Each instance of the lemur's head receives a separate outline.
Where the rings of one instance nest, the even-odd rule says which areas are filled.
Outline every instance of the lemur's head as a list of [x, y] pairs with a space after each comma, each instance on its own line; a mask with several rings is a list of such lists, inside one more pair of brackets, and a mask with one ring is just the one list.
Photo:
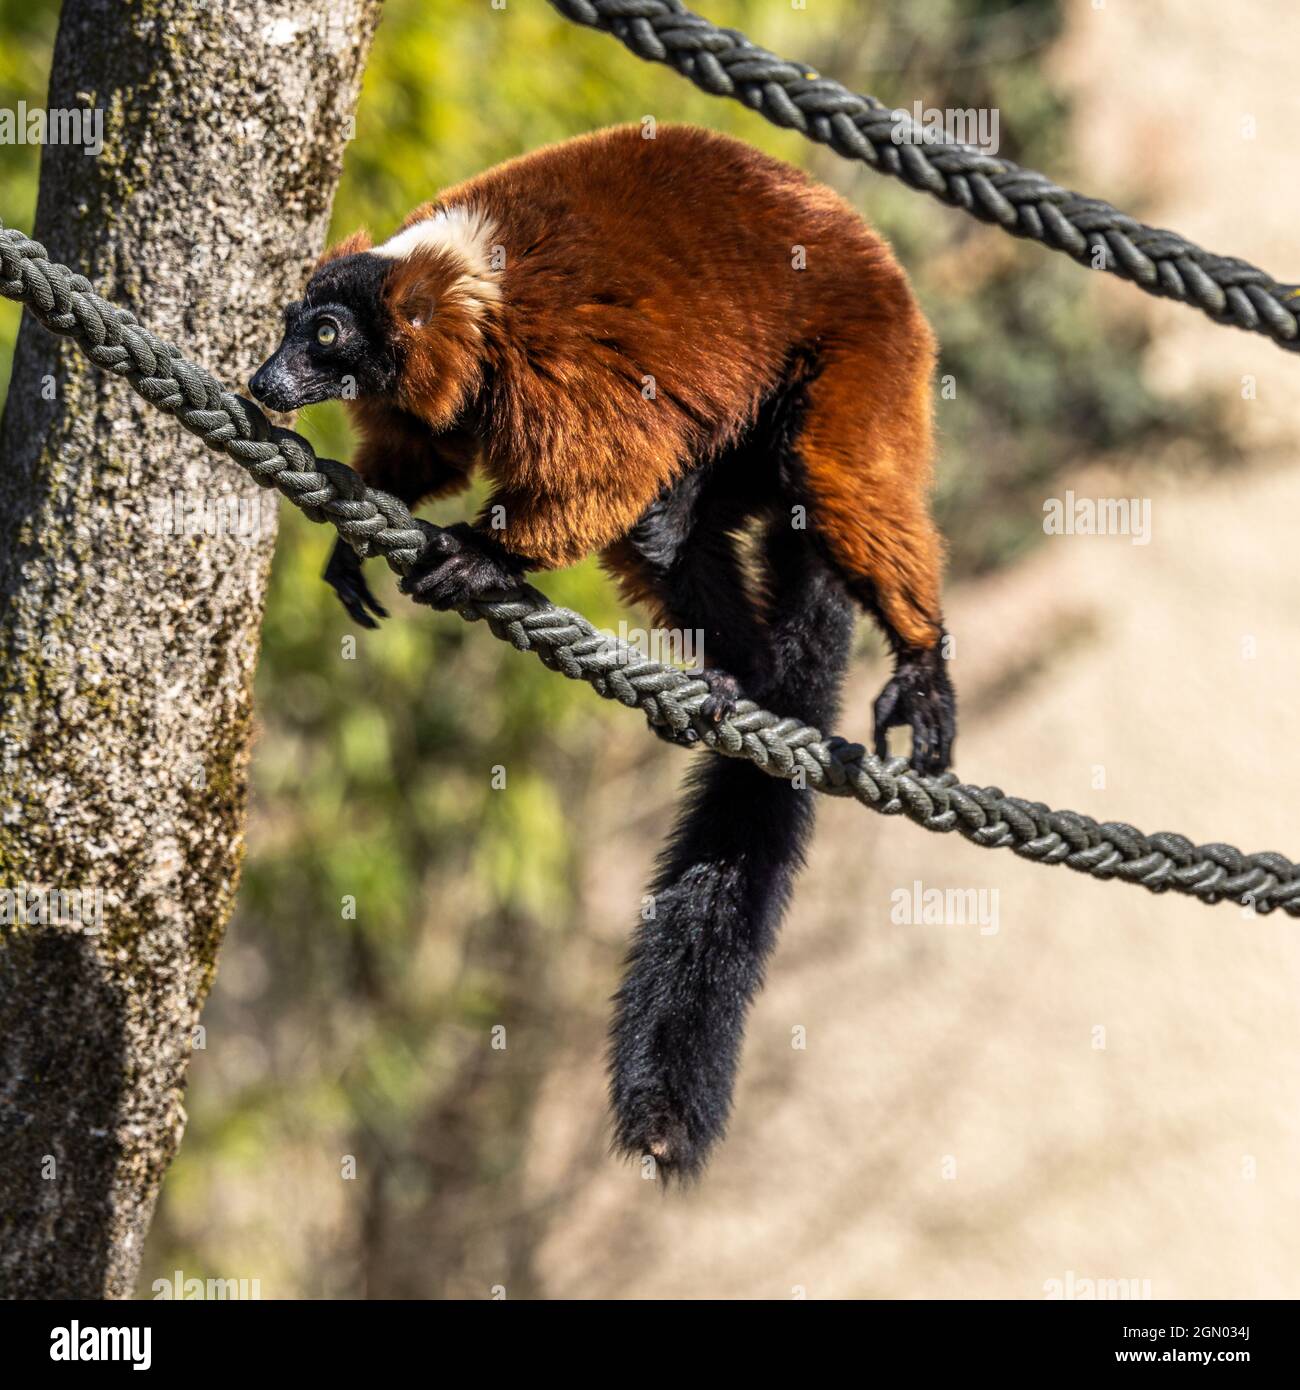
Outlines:
[[284, 309], [285, 331], [281, 344], [249, 381], [252, 396], [272, 410], [288, 411], [329, 399], [387, 399], [439, 429], [450, 425], [482, 378], [485, 332], [500, 303], [501, 256], [491, 219], [474, 208], [459, 206], [423, 209], [388, 243], [375, 248], [362, 231], [326, 252], [310, 279], [303, 299]]

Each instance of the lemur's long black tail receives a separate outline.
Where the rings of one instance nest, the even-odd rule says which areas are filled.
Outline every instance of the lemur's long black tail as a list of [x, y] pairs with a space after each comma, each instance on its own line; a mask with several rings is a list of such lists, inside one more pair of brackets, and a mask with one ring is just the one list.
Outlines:
[[[688, 1177], [701, 1169], [713, 1144], [725, 1132], [748, 1007], [757, 991], [810, 836], [815, 794], [763, 773], [751, 764], [703, 752], [688, 778], [688, 791], [651, 886], [647, 910], [635, 934], [612, 1025], [611, 1096], [615, 1117], [615, 1147], [630, 1155], [654, 1155], [660, 1175]], [[854, 608], [806, 533], [792, 531], [787, 524], [772, 529], [767, 544], [769, 673], [753, 693], [769, 708], [827, 729], [834, 719], [852, 632]]]

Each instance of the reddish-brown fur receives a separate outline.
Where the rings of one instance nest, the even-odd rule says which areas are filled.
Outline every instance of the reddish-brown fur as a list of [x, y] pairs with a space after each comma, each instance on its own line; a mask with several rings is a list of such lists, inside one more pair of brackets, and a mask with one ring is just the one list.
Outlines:
[[[450, 251], [417, 252], [391, 273], [386, 294], [402, 334], [405, 365], [397, 404], [360, 400], [349, 403], [362, 440], [354, 463], [367, 479], [412, 501], [460, 489], [476, 463], [489, 476], [504, 525], [493, 537], [540, 568], [564, 566], [596, 550], [637, 590], [636, 563], [619, 542], [656, 497], [686, 469], [737, 440], [801, 353], [813, 363], [798, 441], [812, 520], [844, 576], [909, 647], [931, 648], [940, 635], [941, 544], [930, 518], [932, 335], [894, 255], [848, 203], [798, 171], [736, 141], [698, 129], [661, 126], [653, 140], [633, 126], [604, 131], [512, 160], [443, 193], [436, 206], [471, 205], [492, 217], [504, 256], [499, 303], [471, 304], [449, 294], [462, 267]], [[345, 254], [370, 245], [361, 233], [328, 254]]]

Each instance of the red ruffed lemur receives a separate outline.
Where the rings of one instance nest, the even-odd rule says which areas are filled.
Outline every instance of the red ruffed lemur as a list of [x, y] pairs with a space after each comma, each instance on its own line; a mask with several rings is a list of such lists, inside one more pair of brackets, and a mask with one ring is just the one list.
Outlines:
[[[284, 342], [251, 380], [253, 395], [279, 412], [344, 396], [361, 439], [352, 463], [369, 484], [413, 505], [461, 490], [478, 468], [492, 484], [481, 520], [449, 528], [457, 540], [402, 580], [403, 591], [441, 610], [514, 586], [525, 572], [567, 566], [596, 551], [632, 600], [647, 603], [664, 627], [703, 633], [708, 719], [726, 719], [741, 691], [775, 711], [827, 729], [835, 716], [857, 602], [882, 626], [896, 666], [875, 707], [875, 747], [883, 755], [890, 726], [910, 725], [914, 768], [935, 774], [948, 766], [956, 726], [940, 606], [941, 544], [930, 516], [934, 338], [894, 255], [847, 202], [794, 169], [734, 140], [695, 128], [611, 128], [506, 162], [423, 205], [381, 246], [361, 231], [325, 253], [300, 301], [286, 308]], [[727, 1123], [744, 1024], [811, 831], [814, 797], [743, 762], [712, 756], [698, 766], [652, 885], [653, 914], [637, 928], [611, 1031], [611, 1092], [618, 1149], [654, 1155], [664, 1175], [695, 1174]], [[359, 624], [382, 615], [354, 552], [340, 541], [324, 574]]]

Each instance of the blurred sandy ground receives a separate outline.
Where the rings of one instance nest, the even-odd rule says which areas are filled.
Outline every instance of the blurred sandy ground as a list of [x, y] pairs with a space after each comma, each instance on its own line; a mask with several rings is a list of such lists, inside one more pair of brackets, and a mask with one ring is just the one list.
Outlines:
[[[610, 784], [587, 855], [586, 908], [599, 940], [574, 947], [567, 1061], [550, 1075], [535, 1117], [529, 1185], [553, 1216], [537, 1269], [549, 1297], [1041, 1297], [1047, 1279], [1148, 1279], [1154, 1297], [1300, 1297], [1300, 923], [1199, 905], [1033, 865], [838, 803], [823, 803], [815, 850], [751, 1026], [732, 1132], [700, 1188], [665, 1198], [635, 1170], [603, 1159], [603, 999], [669, 807], [671, 755], [655, 746]], [[1300, 635], [1293, 526], [1300, 512], [1294, 403], [1300, 362], [1273, 347], [1080, 271], [1080, 294], [1102, 294], [1115, 313], [1146, 313], [1159, 332], [1149, 368], [1159, 385], [1192, 397], [1255, 377], [1257, 398], [1239, 408], [1253, 450], [1249, 475], [1184, 483], [1170, 461], [1137, 484], [1081, 474], [1077, 495], [1139, 494], [1152, 498], [1154, 540], [1053, 538], [1022, 568], [950, 596], [964, 714], [958, 768], [964, 778], [1138, 826], [1298, 854]], [[1300, 279], [1292, 85], [1286, 59], [1300, 41], [1300, 13], [1276, 0], [1224, 5], [1082, 3], [1053, 62], [1077, 100], [1077, 184], [1215, 248]], [[1000, 927], [891, 925], [890, 893], [920, 879], [926, 886], [998, 889]], [[840, 729], [865, 735], [883, 668], [858, 662]], [[793, 1027], [807, 1029], [807, 1050], [791, 1048]]]

